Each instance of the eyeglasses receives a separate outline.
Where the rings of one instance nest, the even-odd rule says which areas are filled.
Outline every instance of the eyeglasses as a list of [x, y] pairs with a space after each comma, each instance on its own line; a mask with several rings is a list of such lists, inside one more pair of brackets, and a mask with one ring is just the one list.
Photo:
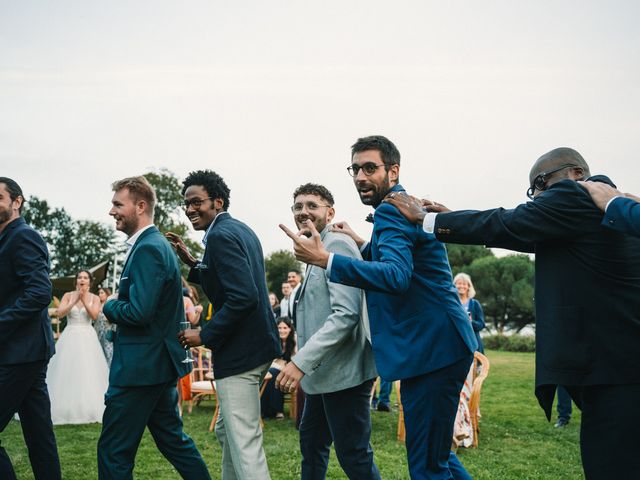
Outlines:
[[314, 202], [308, 202], [304, 203], [296, 203], [291, 206], [291, 211], [295, 214], [300, 214], [306, 206], [307, 211], [313, 212], [317, 210], [322, 207], [331, 207], [331, 205], [318, 204]]
[[542, 172], [535, 177], [531, 185], [526, 193], [528, 198], [532, 200], [534, 199], [534, 194], [536, 190], [543, 191], [547, 188], [546, 184], [549, 176], [554, 173], [558, 172], [564, 169], [572, 167], [578, 167], [578, 165], [572, 164], [564, 164], [550, 171]]
[[182, 206], [183, 210], [188, 210], [190, 206], [192, 206], [196, 209], [199, 209], [203, 204], [206, 200], [213, 200], [213, 198], [211, 197], [207, 197], [203, 199], [197, 198], [196, 198], [189, 200], [184, 200], [184, 202]]
[[366, 163], [362, 165], [353, 164], [347, 168], [348, 172], [351, 176], [355, 178], [359, 173], [361, 169], [366, 176], [370, 176], [374, 174], [378, 168], [385, 167], [388, 165], [384, 164], [378, 165], [374, 163]]

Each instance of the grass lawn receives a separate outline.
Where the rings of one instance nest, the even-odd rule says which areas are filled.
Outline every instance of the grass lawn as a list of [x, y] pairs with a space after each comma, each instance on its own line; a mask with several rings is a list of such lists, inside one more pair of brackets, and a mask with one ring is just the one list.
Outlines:
[[[461, 449], [457, 454], [474, 479], [489, 480], [560, 479], [565, 480], [583, 478], [578, 445], [580, 413], [574, 410], [572, 421], [566, 428], [558, 430], [548, 423], [533, 394], [534, 354], [488, 351], [492, 368], [483, 388], [481, 407], [482, 414], [479, 449]], [[101, 425], [59, 426], [55, 428], [64, 480], [89, 480], [97, 478], [95, 449]], [[297, 433], [291, 420], [267, 420], [264, 431], [266, 454], [273, 480], [300, 479], [300, 458]], [[409, 479], [404, 445], [396, 441], [397, 409], [390, 413], [373, 412], [373, 445], [377, 464], [384, 480]], [[220, 479], [220, 450], [214, 434], [207, 431], [213, 408], [212, 403], [206, 401], [184, 417], [186, 432], [194, 438], [209, 467], [213, 479]], [[158, 452], [150, 436], [146, 433], [138, 452], [134, 478], [159, 480], [180, 478], [171, 466]], [[12, 421], [0, 436], [1, 441], [11, 457], [19, 479], [33, 479], [19, 424]], [[327, 479], [346, 479], [332, 451]]]

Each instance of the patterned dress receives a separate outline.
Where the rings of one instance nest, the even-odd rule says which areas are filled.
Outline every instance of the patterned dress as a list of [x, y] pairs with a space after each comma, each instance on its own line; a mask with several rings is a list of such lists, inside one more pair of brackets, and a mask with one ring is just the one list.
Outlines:
[[94, 324], [94, 327], [98, 336], [99, 341], [104, 353], [107, 363], [110, 367], [113, 355], [113, 345], [111, 337], [112, 333], [112, 326], [101, 310]]

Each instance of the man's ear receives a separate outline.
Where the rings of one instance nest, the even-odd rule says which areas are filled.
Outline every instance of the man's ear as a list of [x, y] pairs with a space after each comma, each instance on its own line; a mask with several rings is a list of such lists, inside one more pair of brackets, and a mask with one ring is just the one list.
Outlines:
[[584, 180], [585, 178], [585, 173], [583, 168], [578, 166], [579, 167], [573, 167], [572, 170], [574, 172], [574, 176], [573, 179], [576, 180]]
[[389, 181], [395, 184], [398, 183], [399, 175], [399, 166], [398, 164], [394, 164], [390, 166], [388, 170]]
[[224, 205], [224, 200], [221, 198], [217, 198], [213, 200], [214, 209], [218, 211], [222, 210]]

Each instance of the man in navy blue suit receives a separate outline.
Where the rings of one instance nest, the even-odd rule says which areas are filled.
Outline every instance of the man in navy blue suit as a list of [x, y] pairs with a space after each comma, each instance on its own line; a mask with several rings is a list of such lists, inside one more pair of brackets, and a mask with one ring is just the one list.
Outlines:
[[[640, 334], [640, 239], [602, 226], [602, 215], [579, 180], [589, 180], [613, 184], [604, 176], [591, 177], [588, 165], [577, 151], [565, 147], [552, 150], [538, 159], [530, 170], [528, 195], [531, 201], [508, 210], [500, 208], [483, 211], [470, 210], [451, 212], [441, 205], [398, 194], [386, 199], [427, 232], [433, 231], [438, 239], [451, 243], [476, 244], [535, 253], [536, 359], [536, 397], [550, 420], [556, 385], [563, 385], [582, 412], [580, 441], [583, 466], [587, 479], [632, 478], [640, 469], [640, 456], [627, 455], [620, 459], [620, 446], [626, 443], [628, 432], [640, 430], [640, 417], [632, 414], [640, 403], [640, 358], [637, 353]], [[432, 213], [423, 211], [424, 203]]]
[[640, 236], [640, 198], [628, 193], [624, 194], [615, 188], [602, 182], [578, 182], [586, 188], [598, 208], [605, 212], [603, 219], [603, 224], [610, 228], [623, 232], [629, 233], [636, 236]]
[[[37, 232], [30, 227], [21, 216], [24, 200], [21, 188], [14, 180], [0, 176], [0, 280], [0, 375], [0, 433], [18, 412], [35, 480], [61, 479], [61, 473], [51, 418], [49, 397], [45, 381], [48, 362], [55, 350], [51, 326], [47, 311], [51, 298], [51, 285], [49, 277], [49, 258], [46, 244]], [[4, 448], [0, 444], [0, 479], [15, 480], [16, 476], [10, 460]]]
[[227, 211], [230, 200], [230, 191], [223, 179], [212, 170], [190, 172], [183, 184], [184, 206], [186, 214], [195, 229], [206, 232], [204, 237], [205, 251], [202, 261], [197, 261], [188, 251], [180, 237], [172, 233], [166, 234], [182, 260], [191, 267], [188, 280], [201, 285], [213, 305], [213, 317], [200, 331], [188, 330], [180, 333], [180, 339], [184, 347], [204, 344], [212, 350], [214, 374], [221, 411], [214, 429], [222, 447], [222, 478], [249, 480], [269, 480], [269, 473], [263, 448], [260, 421], [259, 386], [273, 359], [281, 355], [280, 345], [268, 295], [262, 248], [256, 235], [247, 225], [232, 217]]
[[460, 303], [452, 278], [445, 248], [442, 244], [405, 219], [396, 208], [381, 201], [390, 192], [404, 192], [399, 182], [400, 155], [394, 144], [382, 135], [360, 138], [352, 147], [352, 164], [348, 168], [362, 202], [375, 208], [373, 235], [368, 243], [358, 236], [343, 222], [333, 228], [350, 234], [362, 250], [364, 260], [327, 252], [312, 222], [307, 222], [312, 238], [294, 234], [281, 224], [282, 229], [293, 239], [296, 256], [299, 260], [328, 269], [330, 281], [366, 289], [373, 349], [377, 368], [382, 379], [390, 381], [401, 379], [402, 399], [405, 417], [407, 454], [411, 479], [471, 478], [450, 448], [460, 392], [468, 372], [477, 344], [467, 315]]

